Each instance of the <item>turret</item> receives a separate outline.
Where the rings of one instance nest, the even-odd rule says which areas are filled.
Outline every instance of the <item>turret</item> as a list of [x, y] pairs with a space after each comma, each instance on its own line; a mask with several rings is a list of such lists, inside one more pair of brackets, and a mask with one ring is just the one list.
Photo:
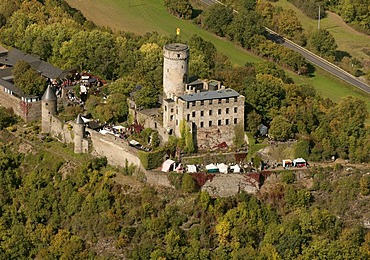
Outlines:
[[85, 126], [81, 114], [79, 114], [76, 119], [75, 122], [75, 124], [73, 128], [74, 132], [74, 152], [77, 153], [82, 153], [83, 151], [83, 142], [85, 130]]
[[46, 133], [50, 132], [51, 128], [52, 117], [57, 113], [57, 98], [55, 94], [50, 85], [49, 85], [46, 90], [43, 96], [42, 95], [41, 108], [42, 132]]
[[185, 90], [185, 86], [188, 82], [188, 70], [189, 52], [189, 48], [187, 45], [178, 43], [173, 43], [164, 46], [163, 51], [164, 58], [163, 67], [163, 88], [164, 98], [169, 98], [174, 99], [174, 96], [178, 96], [183, 95]]

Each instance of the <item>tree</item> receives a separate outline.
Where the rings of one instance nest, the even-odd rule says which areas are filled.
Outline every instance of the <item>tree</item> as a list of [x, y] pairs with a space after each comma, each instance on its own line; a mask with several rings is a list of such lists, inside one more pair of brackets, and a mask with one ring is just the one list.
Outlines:
[[9, 110], [3, 107], [0, 107], [0, 130], [1, 130], [15, 123], [16, 123], [17, 120], [13, 113]]
[[[158, 101], [156, 90], [151, 87], [147, 85], [147, 86], [142, 87], [141, 89], [135, 92], [134, 97], [137, 107], [141, 109], [148, 108], [152, 108], [156, 106]], [[153, 90], [155, 91], [153, 94]]]
[[228, 34], [228, 27], [232, 21], [233, 19], [233, 12], [232, 8], [219, 4], [214, 4], [216, 5], [211, 5], [205, 12], [202, 16], [202, 26], [208, 30], [222, 37]]
[[235, 134], [233, 142], [236, 149], [237, 148], [241, 148], [244, 144], [244, 129], [243, 125], [239, 124], [236, 124], [234, 128], [234, 132]]
[[288, 119], [287, 119], [284, 117], [279, 115], [279, 116], [274, 117], [270, 125], [269, 135], [275, 139], [276, 140], [284, 141], [290, 138], [293, 138], [293, 134], [291, 130], [292, 126]]
[[262, 18], [259, 14], [254, 11], [250, 11], [246, 12], [240, 12], [236, 14], [231, 24], [230, 23], [230, 28], [228, 32], [228, 36], [233, 40], [237, 42], [242, 46], [248, 49], [252, 47], [253, 40], [255, 35], [261, 35], [264, 31], [263, 23], [262, 22]]
[[270, 75], [264, 75], [258, 74], [256, 77], [256, 82], [250, 85], [245, 86], [245, 91], [246, 103], [248, 103], [267, 121], [272, 119], [272, 115], [273, 110], [277, 110], [281, 107], [281, 103], [285, 96], [285, 92], [283, 88], [284, 85], [281, 79], [276, 78]]
[[254, 137], [258, 131], [258, 128], [262, 121], [262, 116], [258, 114], [254, 109], [252, 112], [248, 113], [247, 117], [247, 121], [248, 129], [252, 134]]
[[191, 19], [192, 18], [193, 8], [189, 0], [165, 0], [164, 3], [167, 10], [169, 12], [172, 14], [181, 18], [187, 19]]
[[34, 69], [25, 61], [20, 60], [16, 63], [13, 70], [14, 78], [14, 82], [16, 86], [22, 90], [25, 94], [32, 95], [41, 95], [44, 93], [46, 85], [46, 80]]
[[195, 192], [197, 190], [197, 186], [194, 180], [190, 174], [185, 174], [182, 179], [181, 189], [186, 192], [189, 193]]
[[330, 32], [324, 29], [320, 29], [311, 33], [310, 37], [308, 39], [308, 47], [314, 51], [324, 56], [334, 58], [337, 47], [337, 45], [334, 38], [330, 33]]

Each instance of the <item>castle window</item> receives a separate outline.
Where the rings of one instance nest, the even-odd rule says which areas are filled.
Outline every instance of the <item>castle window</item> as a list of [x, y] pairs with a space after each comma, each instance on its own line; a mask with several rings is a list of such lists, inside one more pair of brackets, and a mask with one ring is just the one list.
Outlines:
[[203, 128], [204, 126], [204, 122], [200, 122], [200, 127]]
[[201, 105], [203, 106], [204, 104], [204, 100], [202, 100], [200, 104]]
[[229, 125], [229, 119], [226, 119], [225, 121], [225, 125]]
[[223, 99], [218, 99], [218, 104], [221, 104], [222, 100]]
[[188, 110], [189, 108], [189, 102], [186, 102], [187, 108]]
[[194, 100], [192, 103], [192, 106], [195, 106], [196, 104], [196, 102]]
[[234, 113], [237, 113], [237, 107], [234, 107]]
[[209, 105], [212, 105], [213, 101], [211, 100], [209, 100]]
[[229, 108], [226, 108], [226, 114], [229, 114]]
[[178, 125], [178, 120], [176, 118], [176, 125]]
[[187, 114], [187, 121], [191, 120], [190, 119], [190, 114]]
[[177, 54], [177, 57], [180, 58], [180, 54]]
[[173, 121], [174, 117], [172, 114], [170, 117], [170, 121]]
[[194, 110], [192, 113], [192, 117], [194, 118], [196, 114], [196, 112]]
[[202, 116], [204, 116], [204, 111], [201, 111], [200, 114]]
[[221, 109], [218, 109], [218, 114], [221, 115]]
[[234, 102], [237, 102], [237, 97], [234, 97]]
[[221, 126], [221, 120], [218, 120], [218, 126]]
[[165, 111], [167, 111], [167, 106], [163, 107], [165, 108]]
[[45, 103], [46, 106], [48, 106], [48, 103]]
[[209, 116], [213, 115], [212, 114], [212, 110], [209, 110]]
[[167, 69], [167, 73], [169, 73], [169, 69]]
[[226, 103], [229, 103], [229, 98], [226, 98]]
[[178, 114], [178, 108], [176, 108], [176, 114]]
[[234, 118], [234, 124], [237, 124], [237, 118]]
[[175, 112], [174, 111], [173, 107], [172, 109], [171, 107], [171, 113]]
[[212, 121], [209, 121], [209, 127], [213, 126], [212, 125]]

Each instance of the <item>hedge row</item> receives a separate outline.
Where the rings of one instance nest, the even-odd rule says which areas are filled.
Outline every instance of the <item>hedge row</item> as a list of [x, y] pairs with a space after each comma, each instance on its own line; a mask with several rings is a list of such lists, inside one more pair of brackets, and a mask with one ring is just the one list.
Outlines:
[[159, 151], [147, 152], [143, 151], [139, 151], [138, 156], [139, 154], [139, 158], [142, 164], [145, 169], [150, 170], [158, 167], [162, 164], [163, 160], [163, 155], [164, 157], [165, 152], [161, 150], [157, 150]]

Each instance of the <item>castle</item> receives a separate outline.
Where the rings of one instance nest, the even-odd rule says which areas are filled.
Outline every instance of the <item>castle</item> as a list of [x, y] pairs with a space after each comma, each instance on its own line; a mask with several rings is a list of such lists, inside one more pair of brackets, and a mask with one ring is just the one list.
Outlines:
[[233, 140], [235, 136], [235, 128], [238, 124], [244, 129], [244, 105], [245, 97], [234, 90], [223, 86], [219, 81], [211, 80], [197, 80], [192, 82], [188, 82], [189, 52], [189, 48], [186, 44], [173, 43], [164, 46], [163, 51], [164, 60], [163, 67], [163, 80], [162, 121], [157, 119], [162, 118], [157, 115], [153, 109], [138, 111], [134, 105], [130, 103], [130, 108], [133, 110], [137, 120], [145, 126], [157, 129], [163, 140], [167, 140], [170, 134], [180, 138], [180, 124], [182, 120], [187, 123], [194, 140], [198, 148], [210, 148], [225, 143], [229, 146], [233, 144]]

